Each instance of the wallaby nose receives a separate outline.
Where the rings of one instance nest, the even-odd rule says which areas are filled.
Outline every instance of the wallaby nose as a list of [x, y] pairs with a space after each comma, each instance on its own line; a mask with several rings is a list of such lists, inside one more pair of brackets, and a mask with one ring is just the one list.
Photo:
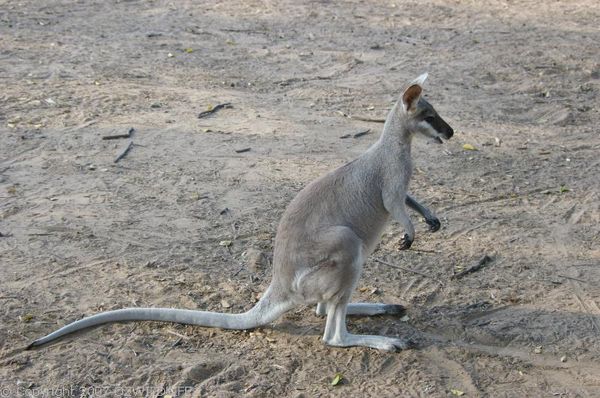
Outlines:
[[452, 137], [454, 133], [454, 130], [450, 127], [448, 127], [448, 130], [446, 132], [446, 138], [448, 139]]

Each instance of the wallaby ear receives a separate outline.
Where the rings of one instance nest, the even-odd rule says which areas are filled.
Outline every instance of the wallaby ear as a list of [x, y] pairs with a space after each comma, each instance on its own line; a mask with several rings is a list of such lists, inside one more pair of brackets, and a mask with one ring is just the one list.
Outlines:
[[414, 80], [404, 92], [402, 96], [402, 103], [404, 111], [410, 111], [414, 110], [420, 98], [422, 91], [422, 85], [427, 78], [428, 74], [424, 73]]
[[415, 79], [411, 84], [417, 84], [421, 86], [423, 85], [428, 76], [428, 72], [424, 73]]

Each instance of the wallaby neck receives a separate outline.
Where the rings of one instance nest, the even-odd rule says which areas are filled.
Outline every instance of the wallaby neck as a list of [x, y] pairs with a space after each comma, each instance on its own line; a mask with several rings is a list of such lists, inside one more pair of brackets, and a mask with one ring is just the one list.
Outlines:
[[374, 146], [378, 151], [390, 156], [384, 156], [387, 158], [403, 159], [410, 162], [411, 147], [412, 139], [412, 134], [410, 134], [406, 125], [406, 121], [402, 117], [400, 113], [399, 104], [396, 104], [392, 109], [388, 115], [385, 122], [381, 136]]

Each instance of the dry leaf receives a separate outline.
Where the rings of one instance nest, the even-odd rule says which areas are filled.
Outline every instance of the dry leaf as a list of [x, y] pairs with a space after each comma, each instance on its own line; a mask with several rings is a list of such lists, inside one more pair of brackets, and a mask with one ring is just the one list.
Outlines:
[[340, 384], [341, 383], [343, 379], [343, 375], [340, 373], [336, 373], [336, 374], [331, 382], [332, 387], [333, 386], [336, 386]]
[[25, 315], [21, 316], [21, 321], [25, 323], [27, 323], [31, 322], [34, 318], [34, 316], [33, 315], [28, 313], [29, 314], [23, 314]]
[[457, 396], [461, 396], [464, 395], [464, 392], [460, 390], [456, 389], [451, 389], [450, 391], [453, 395]]
[[468, 150], [475, 151], [478, 149], [473, 146], [474, 145], [468, 144], [464, 144], [463, 147], [463, 149]]
[[230, 240], [224, 240], [219, 242], [219, 245], [224, 247], [228, 247], [232, 246], [232, 241]]

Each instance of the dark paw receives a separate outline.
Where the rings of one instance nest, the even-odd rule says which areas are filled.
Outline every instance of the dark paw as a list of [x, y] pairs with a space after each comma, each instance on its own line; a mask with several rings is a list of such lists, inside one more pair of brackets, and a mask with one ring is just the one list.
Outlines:
[[385, 313], [385, 314], [402, 316], [406, 313], [406, 309], [404, 306], [397, 304], [387, 304], [384, 309]]
[[417, 342], [409, 338], [404, 340], [405, 344], [405, 347], [402, 349], [410, 349], [417, 348], [418, 346]]
[[441, 226], [441, 224], [438, 218], [431, 218], [425, 220], [427, 224], [429, 227], [430, 232], [435, 232], [439, 230]]
[[403, 238], [401, 240], [399, 246], [399, 250], [406, 250], [410, 248], [413, 242], [413, 239], [407, 234], [405, 234]]
[[417, 345], [413, 340], [409, 339], [398, 338], [396, 339], [391, 339], [389, 346], [385, 348], [389, 351], [394, 352], [398, 352], [404, 350], [411, 349], [417, 347]]

